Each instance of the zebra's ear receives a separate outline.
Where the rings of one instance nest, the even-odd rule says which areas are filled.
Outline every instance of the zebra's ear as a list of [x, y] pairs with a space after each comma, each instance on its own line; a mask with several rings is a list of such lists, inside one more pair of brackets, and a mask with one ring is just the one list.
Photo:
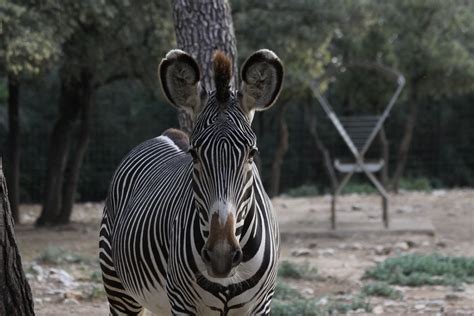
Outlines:
[[262, 111], [266, 110], [272, 106], [276, 100], [281, 90], [284, 72], [282, 63], [275, 53], [267, 49], [261, 49], [252, 54], [244, 63], [241, 70], [241, 76], [242, 80], [241, 87], [242, 98], [241, 103], [245, 111], [253, 118], [253, 111]]
[[158, 74], [160, 79], [162, 91], [170, 103], [177, 108], [181, 108], [193, 114], [198, 113], [201, 106], [201, 98], [200, 71], [198, 65], [192, 56], [181, 50], [175, 49], [168, 52], [165, 58], [163, 58], [159, 66]]

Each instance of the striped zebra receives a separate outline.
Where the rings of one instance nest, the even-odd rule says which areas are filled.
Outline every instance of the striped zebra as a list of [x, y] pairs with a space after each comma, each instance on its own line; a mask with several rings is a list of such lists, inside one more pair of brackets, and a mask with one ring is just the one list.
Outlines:
[[268, 315], [275, 285], [279, 252], [279, 231], [270, 201], [264, 190], [257, 168], [253, 160], [257, 151], [256, 136], [251, 127], [254, 112], [268, 109], [275, 101], [281, 89], [284, 68], [277, 56], [269, 50], [263, 49], [251, 54], [241, 69], [241, 85], [238, 91], [230, 89], [232, 62], [223, 52], [216, 52], [213, 62], [215, 90], [207, 93], [201, 85], [199, 67], [191, 56], [180, 50], [171, 50], [161, 62], [159, 72], [163, 92], [172, 105], [187, 111], [195, 117], [195, 126], [189, 140], [185, 133], [174, 129], [167, 130], [163, 135], [147, 141], [132, 150], [120, 164], [113, 177], [104, 209], [100, 232], [100, 264], [111, 315], [138, 315], [145, 308], [158, 315]]

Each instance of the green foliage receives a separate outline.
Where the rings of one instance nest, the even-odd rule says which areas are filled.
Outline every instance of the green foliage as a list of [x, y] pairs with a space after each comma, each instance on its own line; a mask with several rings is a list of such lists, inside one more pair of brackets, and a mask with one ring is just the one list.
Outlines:
[[97, 283], [101, 283], [102, 281], [102, 272], [100, 271], [93, 271], [90, 276], [90, 280], [93, 282]]
[[59, 247], [48, 245], [50, 246], [46, 247], [36, 259], [40, 263], [46, 264], [57, 265], [67, 263], [85, 263], [87, 264], [93, 261], [93, 259], [77, 254], [69, 252]]
[[103, 285], [101, 284], [94, 284], [86, 294], [86, 297], [91, 300], [95, 300], [97, 299], [104, 300], [106, 297], [106, 293]]
[[306, 262], [302, 264], [298, 264], [286, 260], [281, 262], [278, 271], [278, 276], [284, 278], [299, 279], [314, 280], [317, 276], [317, 269], [311, 266]]
[[361, 291], [364, 295], [371, 296], [376, 296], [388, 298], [393, 299], [400, 299], [404, 296], [403, 295], [400, 291], [396, 290], [388, 285], [387, 283], [383, 282], [375, 282], [364, 285]]
[[362, 295], [358, 295], [350, 302], [345, 302], [337, 300], [330, 303], [327, 308], [327, 314], [345, 314], [349, 312], [361, 309], [367, 312], [371, 312], [372, 308], [366, 296]]
[[287, 194], [291, 197], [302, 197], [315, 196], [321, 193], [319, 191], [317, 187], [318, 186], [305, 184], [301, 186], [288, 190]]
[[427, 178], [421, 177], [423, 178], [402, 178], [400, 181], [400, 189], [401, 189], [409, 191], [423, 191], [428, 192], [432, 190], [432, 187], [429, 180]]
[[348, 183], [343, 190], [343, 193], [348, 194], [354, 193], [359, 194], [363, 194], [372, 193], [376, 192], [376, 188], [367, 180], [365, 183], [361, 182], [353, 181]]
[[285, 283], [280, 280], [278, 280], [276, 286], [274, 296], [275, 299], [282, 300], [289, 300], [302, 299], [303, 297], [297, 290], [291, 287], [286, 283]]
[[278, 316], [291, 316], [295, 315], [308, 316], [321, 316], [326, 314], [316, 303], [314, 300], [304, 299], [296, 299], [289, 301], [281, 301], [275, 298], [272, 302], [271, 314]]
[[436, 254], [428, 255], [410, 254], [392, 258], [389, 258], [375, 267], [366, 271], [364, 277], [386, 282], [390, 284], [409, 286], [436, 285], [456, 285], [463, 282], [470, 283], [474, 283], [474, 258], [470, 257], [455, 257], [443, 256]]

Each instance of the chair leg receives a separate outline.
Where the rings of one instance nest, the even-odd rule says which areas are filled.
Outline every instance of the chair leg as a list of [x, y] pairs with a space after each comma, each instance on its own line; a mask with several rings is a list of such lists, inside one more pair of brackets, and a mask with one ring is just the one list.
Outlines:
[[382, 196], [382, 200], [383, 214], [383, 220], [385, 228], [387, 228], [389, 227], [389, 223], [388, 206], [388, 202], [386, 197], [384, 196]]
[[336, 228], [336, 211], [335, 207], [336, 201], [336, 193], [334, 193], [332, 194], [331, 209], [331, 229], [335, 230]]

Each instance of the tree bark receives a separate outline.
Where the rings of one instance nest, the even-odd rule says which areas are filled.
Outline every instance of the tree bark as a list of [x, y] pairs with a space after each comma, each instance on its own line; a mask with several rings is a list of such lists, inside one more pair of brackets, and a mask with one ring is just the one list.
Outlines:
[[399, 186], [399, 182], [404, 172], [407, 160], [413, 134], [417, 118], [418, 106], [418, 95], [417, 91], [418, 87], [417, 87], [416, 80], [411, 86], [411, 91], [409, 99], [410, 100], [409, 105], [410, 106], [408, 116], [406, 120], [404, 129], [404, 133], [399, 149], [397, 157], [397, 163], [391, 183], [394, 192], [398, 192]]
[[331, 191], [333, 194], [336, 190], [339, 184], [336, 173], [333, 166], [331, 157], [329, 151], [324, 144], [320, 138], [317, 129], [317, 121], [316, 114], [311, 111], [311, 103], [306, 104], [306, 116], [310, 134], [323, 158], [325, 169], [330, 182]]
[[56, 224], [65, 224], [69, 223], [72, 212], [79, 179], [81, 166], [88, 146], [90, 136], [91, 122], [92, 94], [93, 94], [92, 75], [86, 71], [84, 71], [81, 76], [81, 85], [78, 89], [78, 100], [80, 111], [80, 121], [78, 137], [74, 154], [69, 156], [68, 166], [66, 170], [64, 185], [63, 185], [61, 210], [59, 216], [56, 220]]
[[[233, 59], [233, 79], [231, 82], [231, 86], [235, 87], [237, 80], [237, 51], [230, 6], [228, 0], [201, 0], [197, 1], [191, 0], [172, 0], [172, 5], [175, 31], [176, 35], [178, 48], [190, 53], [197, 61], [201, 69], [202, 81], [209, 92], [215, 88], [213, 80], [212, 57], [216, 50], [224, 51], [227, 55]], [[193, 119], [189, 118], [189, 114], [180, 112], [178, 116], [180, 127], [182, 130], [190, 134], [193, 127]]]
[[289, 136], [288, 127], [286, 122], [285, 115], [288, 103], [286, 103], [281, 105], [280, 111], [278, 113], [277, 120], [278, 124], [279, 142], [276, 150], [274, 156], [272, 164], [271, 179], [269, 193], [269, 197], [275, 197], [279, 192], [280, 186], [281, 170], [285, 155], [288, 150], [289, 144]]
[[60, 213], [62, 192], [64, 173], [66, 168], [71, 137], [74, 126], [79, 114], [80, 108], [77, 101], [79, 96], [77, 92], [81, 84], [76, 79], [72, 77], [63, 69], [61, 77], [61, 88], [59, 102], [59, 117], [53, 129], [49, 146], [46, 181], [42, 211], [40, 216], [36, 222], [37, 227], [38, 226], [55, 224], [56, 220]]
[[9, 189], [9, 200], [13, 219], [15, 223], [19, 223], [19, 218], [20, 170], [20, 134], [19, 111], [19, 93], [20, 87], [18, 79], [14, 75], [10, 74], [8, 76], [8, 116], [9, 126], [7, 140], [7, 159], [6, 178]]
[[8, 192], [5, 179], [3, 175], [2, 164], [0, 159], [0, 315], [19, 316], [25, 316], [34, 315], [34, 306], [30, 287], [26, 279], [22, 268], [21, 259], [15, 240], [14, 227], [14, 223], [11, 216], [10, 206], [8, 200]]

